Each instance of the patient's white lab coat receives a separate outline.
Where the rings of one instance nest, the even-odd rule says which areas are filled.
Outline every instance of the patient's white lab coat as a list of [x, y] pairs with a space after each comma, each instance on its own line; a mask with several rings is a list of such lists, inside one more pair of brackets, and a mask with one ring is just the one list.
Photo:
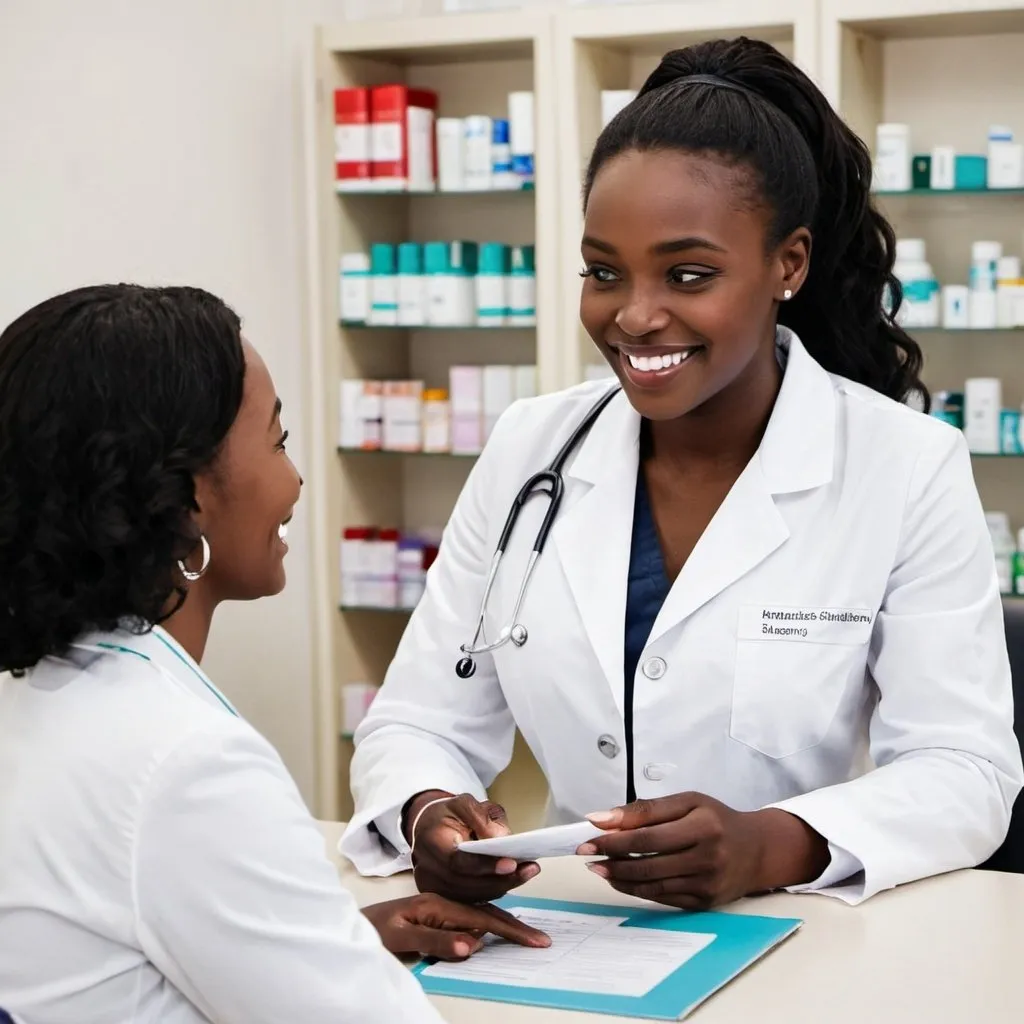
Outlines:
[[[899, 883], [981, 862], [1000, 845], [1022, 780], [1021, 754], [1012, 729], [1012, 690], [993, 552], [963, 436], [953, 428], [824, 371], [790, 332], [779, 330], [785, 377], [763, 441], [694, 549], [660, 611], [636, 671], [633, 712], [635, 783], [639, 798], [699, 790], [743, 811], [778, 805], [803, 819], [829, 840], [833, 863], [810, 887], [855, 902]], [[518, 403], [499, 422], [454, 511], [425, 591], [369, 716], [359, 729], [351, 776], [358, 809], [340, 847], [363, 872], [386, 874], [409, 865], [409, 850], [398, 829], [399, 811], [411, 795], [431, 788], [482, 795], [509, 760], [517, 725], [549, 781], [549, 821], [566, 821], [619, 804], [626, 794], [623, 688], [624, 615], [638, 455], [639, 417], [622, 394], [611, 402], [566, 470], [565, 502], [536, 570], [520, 619], [530, 632], [527, 645], [478, 658], [478, 672], [468, 681], [455, 676], [460, 644], [471, 640], [488, 566], [513, 497], [528, 476], [546, 465], [606, 387], [605, 381]], [[545, 505], [540, 498], [527, 505], [501, 567], [487, 614], [488, 638], [506, 626]]]
[[137, 652], [101, 654], [74, 648], [65, 661], [45, 660], [24, 679], [0, 679], [0, 1004], [22, 1024], [286, 1024], [394, 1024], [438, 1024], [441, 1020], [409, 973], [387, 952], [324, 856], [322, 837], [276, 752], [256, 731], [228, 711], [184, 651], [161, 630], [143, 637], [112, 632], [85, 641], [119, 645]]

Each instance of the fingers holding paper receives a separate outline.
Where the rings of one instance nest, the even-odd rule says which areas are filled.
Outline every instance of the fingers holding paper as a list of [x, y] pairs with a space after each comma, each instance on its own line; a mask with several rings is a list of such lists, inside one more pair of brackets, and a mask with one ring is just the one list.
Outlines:
[[408, 837], [413, 847], [414, 876], [420, 891], [437, 893], [450, 899], [471, 903], [490, 901], [521, 885], [539, 872], [538, 865], [517, 862], [508, 858], [495, 859], [459, 851], [458, 845], [465, 840], [492, 838], [510, 833], [504, 809], [492, 802], [480, 802], [468, 793], [437, 801], [433, 794], [425, 794], [424, 809], [420, 815], [415, 802], [408, 815], [415, 827], [415, 836]]
[[764, 888], [763, 872], [765, 836], [758, 812], [738, 812], [703, 794], [685, 793], [652, 800], [642, 800], [589, 818], [598, 827], [615, 830], [579, 847], [579, 854], [608, 858], [587, 866], [620, 892], [683, 909], [703, 909], [725, 903]]

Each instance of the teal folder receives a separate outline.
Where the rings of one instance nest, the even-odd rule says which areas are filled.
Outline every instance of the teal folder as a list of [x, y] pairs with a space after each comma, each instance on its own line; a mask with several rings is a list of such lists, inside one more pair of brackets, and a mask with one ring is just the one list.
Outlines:
[[[671, 933], [689, 933], [700, 950], [642, 994], [625, 994], [599, 991], [600, 981], [590, 991], [578, 986], [570, 990], [449, 977], [436, 977], [427, 972], [432, 962], [422, 961], [413, 970], [426, 993], [654, 1020], [680, 1020], [762, 956], [793, 934], [803, 924], [801, 920], [716, 912], [688, 913], [509, 896], [496, 902], [509, 912], [541, 910], [626, 919], [617, 927]], [[622, 959], [607, 964], [607, 976], [630, 975], [630, 962]], [[522, 950], [519, 962], [528, 966], [527, 958], [536, 951]], [[485, 965], [486, 950], [478, 954], [480, 967]]]

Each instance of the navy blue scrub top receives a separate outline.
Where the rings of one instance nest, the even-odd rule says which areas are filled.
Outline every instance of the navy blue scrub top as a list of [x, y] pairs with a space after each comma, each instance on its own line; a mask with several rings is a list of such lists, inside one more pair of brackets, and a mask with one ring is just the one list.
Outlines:
[[[639, 662], [658, 614], [672, 586], [666, 572], [663, 555], [653, 516], [645, 481], [642, 456], [637, 476], [628, 578], [624, 633], [624, 726], [626, 745], [627, 803], [636, 799], [633, 765], [633, 704], [635, 680]], [[645, 448], [643, 435], [641, 441], [641, 456]]]

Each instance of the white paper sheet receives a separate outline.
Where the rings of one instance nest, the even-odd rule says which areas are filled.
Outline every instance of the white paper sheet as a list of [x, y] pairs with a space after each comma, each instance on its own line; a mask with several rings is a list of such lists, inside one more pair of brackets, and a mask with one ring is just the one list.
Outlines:
[[587, 821], [529, 831], [490, 839], [465, 841], [459, 844], [459, 849], [463, 851], [497, 858], [506, 857], [521, 861], [531, 861], [543, 858], [573, 856], [580, 845], [603, 834], [602, 830]]
[[585, 992], [641, 998], [716, 939], [714, 934], [620, 927], [626, 918], [538, 909], [515, 908], [512, 912], [521, 920], [548, 933], [553, 943], [548, 949], [527, 948], [488, 936], [483, 949], [464, 963], [435, 963], [422, 972], [424, 976], [464, 981], [523, 987]]

